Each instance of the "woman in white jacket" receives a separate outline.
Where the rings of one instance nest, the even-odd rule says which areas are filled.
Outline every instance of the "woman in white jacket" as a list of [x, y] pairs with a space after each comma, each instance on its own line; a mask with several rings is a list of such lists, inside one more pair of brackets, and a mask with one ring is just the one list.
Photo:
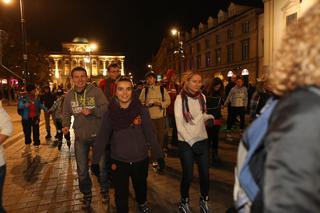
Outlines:
[[9, 116], [6, 112], [2, 107], [0, 104], [0, 212], [6, 212], [2, 204], [2, 198], [4, 182], [6, 172], [6, 168], [4, 152], [2, 144], [11, 134], [13, 129], [11, 120]]
[[209, 211], [208, 204], [209, 178], [209, 169], [208, 154], [209, 150], [208, 137], [205, 126], [205, 122], [213, 124], [213, 116], [206, 113], [206, 105], [205, 96], [201, 93], [200, 89], [202, 85], [202, 78], [200, 73], [194, 72], [186, 73], [186, 80], [183, 88], [177, 97], [174, 106], [175, 116], [178, 134], [178, 143], [180, 158], [183, 174], [180, 187], [181, 200], [179, 204], [179, 210], [186, 213], [190, 212], [189, 205], [189, 189], [193, 176], [193, 168], [194, 162], [197, 162], [199, 170], [200, 184], [200, 210], [204, 213]]

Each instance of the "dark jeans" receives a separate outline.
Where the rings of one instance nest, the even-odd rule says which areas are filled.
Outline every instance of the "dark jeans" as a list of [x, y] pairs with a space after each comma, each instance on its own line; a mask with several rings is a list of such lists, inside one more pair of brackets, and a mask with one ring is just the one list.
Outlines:
[[198, 165], [198, 169], [200, 180], [200, 191], [202, 196], [204, 197], [208, 196], [209, 188], [209, 163], [208, 154], [209, 146], [207, 140], [203, 140], [195, 143], [192, 147], [186, 142], [182, 141], [178, 141], [179, 152], [182, 169], [182, 178], [181, 182], [180, 187], [181, 198], [189, 198], [189, 190], [193, 177], [193, 166], [195, 161]]
[[168, 114], [169, 122], [170, 126], [172, 129], [172, 137], [171, 144], [173, 145], [177, 145], [178, 141], [177, 130], [175, 118], [174, 114]]
[[4, 213], [6, 212], [4, 208], [3, 207], [2, 201], [3, 189], [4, 183], [6, 172], [6, 165], [4, 165], [0, 167], [0, 213]]
[[117, 161], [113, 161], [117, 168], [112, 172], [113, 177], [113, 181], [115, 188], [115, 196], [117, 213], [128, 213], [128, 207], [129, 185], [129, 179], [131, 176], [131, 180], [134, 190], [137, 203], [141, 205], [145, 203], [147, 199], [147, 187], [148, 165], [148, 159], [139, 162], [133, 163], [128, 163]]
[[[58, 119], [55, 120], [55, 121], [57, 132], [57, 139], [62, 142], [63, 138], [62, 125], [62, 120]], [[67, 141], [70, 141], [70, 132], [69, 132], [65, 135], [64, 136]]]
[[235, 121], [237, 116], [240, 116], [240, 129], [243, 129], [244, 128], [245, 116], [245, 107], [231, 107], [230, 114], [230, 120], [227, 121], [227, 129], [230, 130], [231, 130], [232, 127]]
[[[92, 182], [89, 174], [88, 157], [90, 149], [90, 147], [92, 147], [94, 143], [94, 139], [90, 140], [84, 141], [75, 141], [74, 145], [75, 149], [75, 154], [77, 166], [77, 171], [78, 175], [80, 192], [84, 194], [88, 194], [91, 193]], [[104, 173], [108, 171], [102, 166], [106, 164], [104, 161], [105, 159], [106, 158], [102, 157], [99, 163], [99, 164], [101, 168], [100, 177], [103, 176], [108, 176]], [[105, 178], [99, 178], [100, 186], [103, 187], [107, 185], [106, 181], [108, 180]]]
[[40, 145], [39, 132], [39, 121], [40, 123], [39, 117], [33, 117], [35, 118], [30, 118], [27, 120], [22, 119], [23, 133], [24, 131], [25, 140], [25, 144], [31, 144], [31, 130], [33, 134], [33, 139], [34, 145]]
[[220, 126], [215, 125], [211, 127], [207, 127], [207, 131], [208, 135], [209, 144], [211, 144], [212, 155], [212, 159], [213, 159], [215, 155], [217, 158], [218, 152], [219, 140], [219, 136]]

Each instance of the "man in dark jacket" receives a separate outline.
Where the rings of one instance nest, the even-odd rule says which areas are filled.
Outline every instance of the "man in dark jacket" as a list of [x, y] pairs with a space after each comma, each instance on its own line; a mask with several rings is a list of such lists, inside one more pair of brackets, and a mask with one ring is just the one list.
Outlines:
[[[40, 99], [42, 104], [48, 109], [50, 109], [52, 106], [55, 100], [55, 98], [53, 94], [51, 93], [49, 85], [45, 85], [43, 89], [43, 94]], [[45, 138], [48, 139], [52, 138], [51, 137], [50, 117], [50, 112], [45, 112], [44, 114], [46, 130], [47, 134]]]

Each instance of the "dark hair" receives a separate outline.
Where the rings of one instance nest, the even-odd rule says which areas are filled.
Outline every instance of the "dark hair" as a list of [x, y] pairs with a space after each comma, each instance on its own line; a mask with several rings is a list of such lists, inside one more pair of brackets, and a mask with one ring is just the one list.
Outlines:
[[115, 84], [116, 84], [115, 88], [117, 88], [117, 84], [120, 82], [125, 81], [126, 82], [130, 82], [133, 88], [133, 83], [130, 77], [126, 76], [121, 76], [116, 80]]
[[87, 72], [85, 68], [79, 66], [74, 68], [73, 68], [71, 72], [71, 77], [73, 77], [73, 73], [76, 71], [81, 71], [85, 72], [85, 73], [87, 77]]
[[[209, 81], [207, 85], [204, 85], [204, 90], [205, 94], [210, 96], [213, 95], [214, 92], [216, 92], [222, 96], [223, 96], [224, 87], [223, 82], [220, 78], [217, 77], [213, 78], [213, 79]], [[214, 88], [218, 85], [220, 84], [221, 86], [219, 90], [220, 91], [214, 91]]]
[[108, 65], [107, 69], [109, 72], [111, 68], [119, 68], [120, 70], [120, 66], [116, 63], [110, 63], [112, 64]]

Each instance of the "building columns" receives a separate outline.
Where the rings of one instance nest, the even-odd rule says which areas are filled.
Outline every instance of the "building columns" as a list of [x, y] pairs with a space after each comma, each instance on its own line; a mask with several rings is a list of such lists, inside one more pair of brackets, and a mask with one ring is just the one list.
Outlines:
[[124, 72], [124, 60], [121, 60], [121, 75], [122, 75], [126, 74]]

